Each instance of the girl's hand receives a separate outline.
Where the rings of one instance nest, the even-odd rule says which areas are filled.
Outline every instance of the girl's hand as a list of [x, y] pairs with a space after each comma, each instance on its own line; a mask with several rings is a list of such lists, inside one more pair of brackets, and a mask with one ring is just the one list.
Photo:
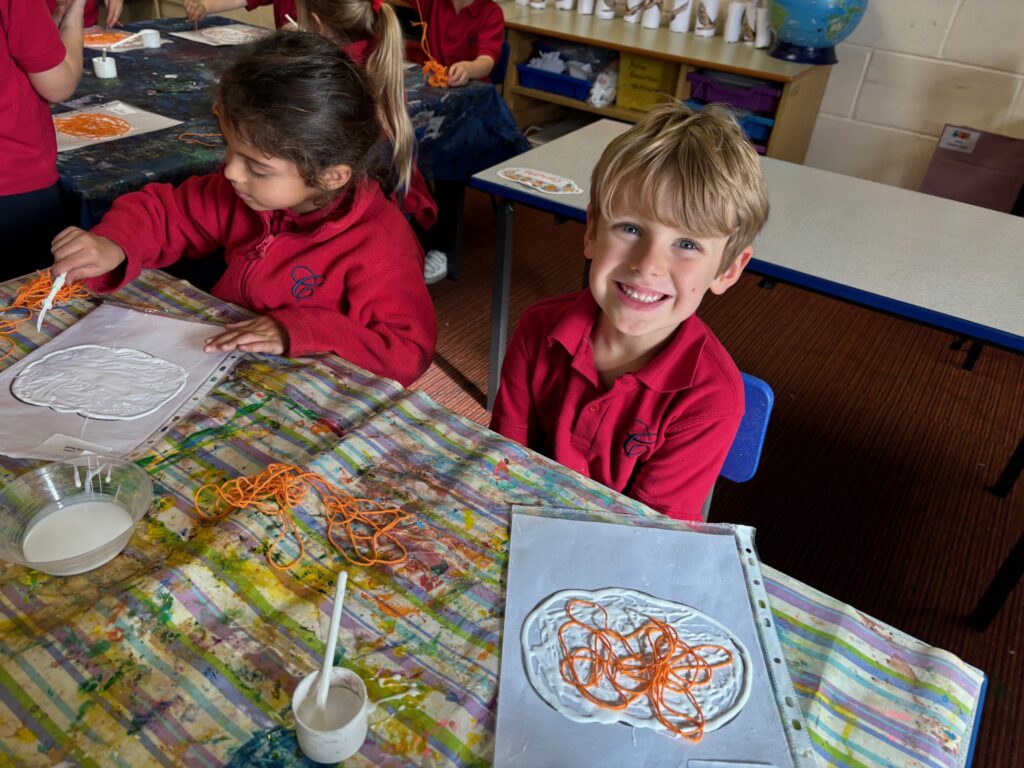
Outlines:
[[448, 67], [448, 83], [449, 87], [458, 87], [466, 85], [470, 81], [469, 62], [461, 61], [453, 64]]
[[184, 5], [186, 14], [186, 18], [190, 21], [197, 22], [201, 21], [207, 13], [207, 9], [201, 0], [185, 0]]
[[118, 23], [123, 7], [124, 0], [106, 0], [106, 6], [107, 10], [106, 17], [106, 28], [110, 29]]
[[116, 268], [127, 258], [122, 248], [113, 241], [90, 233], [77, 227], [68, 227], [59, 233], [52, 242], [51, 247], [55, 262], [53, 269], [56, 274], [65, 274], [68, 283], [105, 274]]
[[227, 324], [223, 333], [206, 339], [204, 343], [204, 353], [232, 351], [236, 349], [247, 352], [254, 352], [281, 355], [285, 352], [288, 341], [287, 334], [284, 328], [269, 316], [261, 316], [249, 320]]

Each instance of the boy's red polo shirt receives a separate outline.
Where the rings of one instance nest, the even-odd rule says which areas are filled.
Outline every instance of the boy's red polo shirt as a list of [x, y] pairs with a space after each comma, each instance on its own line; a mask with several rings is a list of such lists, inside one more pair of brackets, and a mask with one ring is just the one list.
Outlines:
[[461, 61], [471, 61], [482, 55], [490, 56], [496, 64], [500, 57], [504, 40], [504, 16], [499, 6], [492, 0], [477, 0], [456, 14], [452, 0], [416, 0], [421, 18], [427, 25], [427, 45], [432, 56], [446, 66]]
[[39, 0], [0, 0], [0, 120], [0, 156], [4, 171], [0, 173], [0, 195], [20, 194], [47, 188], [57, 182], [56, 159], [56, 138], [48, 103], [32, 86], [27, 73], [45, 72], [59, 65], [65, 59], [66, 51], [47, 5]]
[[640, 370], [620, 377], [608, 391], [599, 383], [590, 338], [600, 311], [589, 290], [538, 302], [523, 314], [504, 361], [491, 423], [494, 430], [556, 460], [563, 465], [642, 502], [674, 518], [700, 520], [702, 508], [730, 448], [744, 410], [742, 377], [728, 353], [702, 320], [693, 315], [682, 324], [667, 348]]

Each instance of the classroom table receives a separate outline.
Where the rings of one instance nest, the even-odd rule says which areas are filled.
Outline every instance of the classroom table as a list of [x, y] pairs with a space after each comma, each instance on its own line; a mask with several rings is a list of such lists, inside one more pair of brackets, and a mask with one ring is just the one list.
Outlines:
[[[211, 96], [220, 73], [241, 50], [234, 46], [211, 46], [171, 36], [170, 32], [192, 30], [193, 24], [184, 19], [156, 19], [124, 25], [128, 31], [155, 27], [167, 41], [160, 49], [142, 49], [116, 52], [118, 78], [107, 80], [96, 78], [89, 62], [100, 53], [86, 48], [83, 78], [73, 98], [53, 108], [56, 113], [117, 100], [184, 122], [179, 126], [60, 153], [57, 162], [62, 188], [83, 227], [94, 225], [117, 197], [153, 181], [179, 183], [192, 175], [215, 171], [224, 159], [220, 139], [207, 140], [212, 146], [179, 140], [180, 134], [217, 134], [220, 128], [211, 112]], [[458, 90], [427, 87], [418, 68], [408, 68], [404, 76], [408, 107], [417, 134], [419, 167], [428, 180], [466, 181], [473, 173], [525, 150], [529, 146], [493, 85], [474, 82]], [[235, 23], [231, 19], [213, 16], [203, 21], [203, 26]]]
[[[428, 398], [331, 356], [303, 359], [248, 355], [184, 419], [169, 425], [159, 443], [136, 460], [155, 481], [155, 503], [122, 554], [96, 571], [63, 579], [15, 566], [0, 568], [0, 762], [47, 765], [64, 760], [83, 765], [309, 765], [297, 752], [289, 701], [297, 681], [320, 665], [323, 616], [339, 567], [350, 574], [337, 661], [362, 676], [373, 702], [368, 740], [346, 766], [488, 765], [493, 754], [506, 559], [511, 505], [603, 510], [650, 524], [659, 514], [441, 407]], [[968, 766], [987, 681], [982, 672], [765, 565], [763, 571], [781, 646], [821, 764]], [[325, 539], [322, 518], [302, 510], [296, 515], [306, 552], [291, 573], [269, 568], [265, 552], [277, 529], [275, 520], [249, 509], [214, 523], [201, 520], [191, 508], [197, 486], [261, 470], [273, 461], [308, 467], [350, 493], [396, 505], [414, 517], [400, 529], [410, 557], [402, 566], [351, 567]], [[218, 323], [237, 316], [237, 310], [159, 271], [146, 271], [115, 299]], [[53, 308], [39, 334], [31, 321], [19, 326], [8, 366], [94, 309], [94, 301], [79, 299]], [[0, 483], [26, 468], [27, 462], [2, 459]], [[21, 281], [0, 284], [0, 307], [8, 304]]]
[[[766, 225], [754, 244], [754, 256], [747, 270], [801, 287], [1024, 353], [1024, 263], [1018, 250], [1024, 239], [1024, 219], [929, 195], [769, 158], [760, 158], [772, 208]], [[500, 197], [492, 305], [488, 404], [493, 402], [507, 341], [508, 293], [511, 269], [514, 218], [512, 204], [517, 202], [573, 220], [585, 221], [592, 170], [607, 144], [631, 126], [610, 120], [602, 120], [474, 175], [470, 185]], [[550, 195], [497, 176], [497, 171], [510, 166], [538, 169], [574, 179], [583, 191], [577, 194]]]

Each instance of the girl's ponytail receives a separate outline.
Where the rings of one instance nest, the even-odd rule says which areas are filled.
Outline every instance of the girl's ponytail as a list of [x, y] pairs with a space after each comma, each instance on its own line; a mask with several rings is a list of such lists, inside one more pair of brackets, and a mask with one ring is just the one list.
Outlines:
[[415, 141], [414, 130], [405, 105], [403, 72], [404, 40], [397, 16], [390, 4], [384, 2], [376, 14], [373, 35], [376, 39], [376, 46], [367, 61], [367, 71], [374, 93], [378, 120], [393, 145], [392, 161], [398, 177], [398, 188], [404, 191], [408, 189], [411, 176]]

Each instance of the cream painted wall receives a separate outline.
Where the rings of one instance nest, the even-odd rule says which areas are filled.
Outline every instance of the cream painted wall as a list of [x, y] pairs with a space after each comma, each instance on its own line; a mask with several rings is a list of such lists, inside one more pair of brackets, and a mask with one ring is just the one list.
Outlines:
[[853, 34], [837, 48], [838, 64], [833, 67], [805, 161], [806, 165], [917, 190], [945, 123], [955, 123], [1024, 139], [1024, 0], [870, 0], [865, 16]]

